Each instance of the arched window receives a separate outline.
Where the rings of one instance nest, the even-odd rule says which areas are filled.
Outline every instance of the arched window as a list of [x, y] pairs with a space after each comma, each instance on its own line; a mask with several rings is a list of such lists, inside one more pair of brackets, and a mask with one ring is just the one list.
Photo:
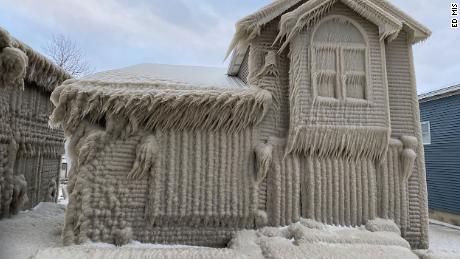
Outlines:
[[319, 23], [313, 32], [311, 46], [312, 78], [315, 96], [343, 100], [347, 99], [356, 100], [365, 100], [369, 99], [368, 56], [368, 48], [367, 39], [362, 31], [355, 22], [347, 18], [340, 16], [332, 16], [325, 19]]

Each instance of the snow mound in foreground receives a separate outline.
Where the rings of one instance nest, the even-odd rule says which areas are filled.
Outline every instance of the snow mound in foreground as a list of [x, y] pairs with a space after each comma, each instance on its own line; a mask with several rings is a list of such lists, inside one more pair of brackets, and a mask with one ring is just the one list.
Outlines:
[[[419, 257], [411, 251], [408, 242], [393, 231], [368, 230], [364, 227], [356, 228], [330, 227], [308, 220], [301, 220], [301, 222], [293, 224], [286, 228], [264, 228], [260, 230], [245, 230], [237, 232], [234, 238], [229, 244], [229, 248], [220, 249], [212, 248], [183, 247], [177, 248], [142, 248], [142, 245], [133, 246], [111, 247], [94, 244], [90, 245], [45, 249], [36, 254], [35, 259], [62, 258], [92, 258], [96, 259], [141, 258], [240, 258], [262, 259], [267, 258], [273, 259], [284, 258], [389, 258], [415, 259]], [[389, 229], [384, 227], [376, 229]], [[374, 224], [382, 224], [380, 221]]]
[[220, 249], [206, 248], [202, 249], [198, 248], [159, 248], [155, 249], [149, 248], [131, 248], [127, 247], [117, 248], [112, 248], [92, 246], [72, 246], [68, 247], [47, 249], [38, 252], [34, 259], [48, 259], [52, 258], [67, 259], [83, 258], [100, 259], [119, 259], [130, 258], [134, 259], [163, 258], [184, 258], [225, 259], [238, 259], [247, 258], [230, 249]]
[[[91, 243], [80, 246], [63, 247], [60, 235], [64, 220], [65, 206], [52, 203], [42, 203], [32, 210], [25, 211], [14, 217], [0, 221], [0, 259], [27, 259], [31, 256], [37, 259], [72, 258], [94, 258], [98, 259], [113, 258], [247, 258], [255, 259], [272, 258], [418, 258], [410, 249], [408, 243], [399, 236], [399, 230], [395, 228], [394, 223], [379, 219], [370, 222], [366, 225], [358, 228], [329, 226], [309, 219], [302, 219], [297, 223], [281, 228], [267, 227], [257, 231], [253, 230], [244, 230], [237, 233], [233, 240], [229, 242], [228, 247], [222, 249], [176, 245], [142, 244], [133, 240], [127, 245], [120, 247], [108, 244], [96, 243]], [[455, 227], [430, 224], [431, 248], [437, 251], [415, 251], [420, 258], [433, 259], [441, 259], [460, 258], [460, 233]], [[447, 252], [437, 252], [441, 249], [457, 251], [457, 253]]]

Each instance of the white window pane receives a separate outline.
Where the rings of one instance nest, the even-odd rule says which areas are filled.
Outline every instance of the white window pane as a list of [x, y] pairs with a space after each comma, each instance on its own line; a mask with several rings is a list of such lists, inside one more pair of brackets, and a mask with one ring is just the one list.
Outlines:
[[346, 49], [343, 51], [344, 59], [344, 68], [345, 72], [350, 72], [348, 71], [356, 72], [360, 72], [365, 73], [366, 69], [365, 68], [366, 64], [365, 59], [365, 50], [359, 49]]
[[346, 88], [346, 92], [347, 98], [361, 99], [365, 99], [366, 97], [366, 80], [365, 75], [357, 74], [351, 74], [347, 75], [345, 80]]
[[336, 71], [336, 51], [335, 49], [325, 48], [320, 48], [316, 49], [316, 67], [317, 71]]
[[323, 97], [336, 98], [338, 97], [337, 93], [337, 89], [336, 84], [337, 86], [336, 74], [332, 73], [319, 72], [316, 78], [316, 83], [317, 87], [318, 95], [319, 96]]
[[427, 145], [431, 144], [431, 135], [430, 126], [430, 122], [422, 122], [421, 124], [422, 134], [422, 138], [423, 144]]

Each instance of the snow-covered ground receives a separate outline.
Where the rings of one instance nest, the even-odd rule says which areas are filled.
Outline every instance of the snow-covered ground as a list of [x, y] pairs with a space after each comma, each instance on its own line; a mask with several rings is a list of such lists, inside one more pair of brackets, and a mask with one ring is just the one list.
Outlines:
[[451, 225], [446, 223], [434, 220], [430, 220], [429, 233], [430, 249], [438, 251], [440, 250], [453, 251], [460, 253], [460, 227]]
[[[65, 202], [60, 201], [64, 204], [42, 203], [35, 208], [29, 211], [25, 211], [9, 219], [0, 220], [0, 259], [25, 259], [35, 254], [37, 250], [49, 247], [57, 247], [62, 246], [60, 234], [63, 224], [64, 219]], [[436, 221], [431, 221], [429, 229], [430, 239], [430, 249], [436, 251], [455, 251], [460, 253], [460, 227], [456, 227], [448, 224]], [[144, 245], [134, 242], [125, 248], [174, 248], [177, 246]], [[112, 245], [104, 244], [92, 244], [101, 247], [113, 247]]]
[[62, 245], [60, 234], [63, 226], [65, 206], [52, 203], [41, 203], [32, 210], [21, 212], [12, 218], [0, 220], [0, 259], [25, 259], [36, 253], [37, 250], [48, 247], [56, 247]]
[[61, 205], [67, 206], [68, 202], [67, 184], [63, 184], [61, 183], [59, 188], [58, 197], [58, 204], [63, 204]]

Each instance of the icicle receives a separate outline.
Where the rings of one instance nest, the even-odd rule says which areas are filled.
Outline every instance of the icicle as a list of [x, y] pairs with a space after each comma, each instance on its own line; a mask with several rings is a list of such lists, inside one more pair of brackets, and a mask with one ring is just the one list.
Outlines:
[[[281, 16], [279, 31], [274, 43], [283, 43], [279, 51], [283, 51], [298, 33], [304, 29], [310, 28], [320, 20], [338, 0], [310, 0], [305, 3], [296, 9]], [[379, 26], [381, 40], [387, 39], [390, 41], [396, 38], [399, 33], [402, 29], [402, 21], [376, 4], [369, 1], [359, 0], [343, 0], [342, 2], [363, 16]]]
[[84, 143], [81, 147], [78, 154], [78, 162], [77, 167], [79, 167], [89, 162], [94, 158], [95, 158], [99, 148], [104, 146], [106, 134], [104, 131], [98, 130], [99, 131], [94, 131], [89, 134]]
[[266, 144], [258, 144], [255, 148], [256, 159], [257, 167], [257, 178], [256, 182], [258, 186], [265, 178], [270, 168], [270, 165], [272, 161], [272, 153], [273, 149], [272, 145]]
[[233, 50], [243, 45], [248, 44], [256, 37], [260, 34], [262, 27], [280, 15], [299, 2], [301, 0], [285, 0], [281, 1], [275, 1], [253, 14], [237, 22], [236, 27], [236, 32], [226, 53], [225, 58], [229, 56]]
[[266, 53], [265, 60], [265, 64], [261, 71], [256, 75], [256, 79], [254, 80], [258, 80], [264, 75], [270, 75], [278, 77], [279, 76], [279, 72], [277, 68], [277, 55], [276, 51], [269, 51]]
[[128, 175], [128, 178], [133, 179], [140, 179], [148, 175], [153, 168], [158, 158], [158, 144], [154, 135], [148, 135], [141, 140], [137, 148], [136, 153], [136, 158], [132, 168]]
[[404, 137], [401, 137], [401, 141], [403, 142], [404, 148], [401, 154], [402, 166], [402, 170], [404, 179], [406, 182], [410, 178], [415, 162], [417, 154], [416, 153], [418, 141], [415, 137], [406, 136], [402, 136]]
[[281, 42], [282, 39], [286, 39], [285, 40], [278, 52], [282, 52], [292, 40], [299, 32], [305, 28], [308, 28], [317, 23], [330, 9], [337, 0], [320, 0], [314, 0], [307, 2], [295, 10], [282, 16], [280, 24], [280, 31], [275, 40], [275, 42]]
[[186, 85], [160, 82], [149, 84], [148, 88], [143, 85], [134, 84], [128, 87], [124, 84], [119, 85], [92, 81], [79, 81], [74, 83], [63, 85], [57, 88], [52, 95], [52, 100], [56, 107], [50, 118], [50, 125], [56, 127], [62, 125], [65, 131], [69, 133], [73, 132], [82, 120], [86, 120], [91, 123], [95, 123], [108, 116], [116, 116], [128, 118], [128, 127], [131, 133], [140, 129], [151, 131], [157, 129], [163, 130], [172, 129], [178, 130], [193, 129], [208, 129], [214, 131], [224, 129], [229, 132], [239, 132], [248, 127], [257, 125], [272, 105], [272, 94], [268, 91], [256, 88], [234, 89], [203, 88]]
[[361, 15], [379, 26], [380, 36], [380, 40], [383, 40], [387, 38], [392, 39], [396, 38], [399, 33], [402, 29], [403, 25], [401, 20], [370, 1], [364, 0], [342, 0], [344, 3]]
[[316, 156], [320, 158], [329, 157], [340, 157], [348, 159], [369, 158], [380, 161], [388, 149], [389, 139], [389, 129], [382, 127], [369, 127], [337, 126], [305, 126], [294, 129], [293, 133], [289, 137], [286, 154], [295, 153], [302, 153], [308, 155]]
[[[273, 92], [272, 96], [273, 102], [273, 108], [275, 116], [275, 122], [278, 123], [280, 119], [279, 116], [280, 112], [281, 92], [281, 85], [278, 64], [277, 60], [278, 56], [276, 51], [272, 50], [267, 52], [265, 56], [265, 62], [263, 68], [254, 76], [250, 80], [251, 83], [261, 88], [270, 92]], [[265, 82], [266, 77], [273, 77], [274, 85], [271, 80], [269, 83]]]

